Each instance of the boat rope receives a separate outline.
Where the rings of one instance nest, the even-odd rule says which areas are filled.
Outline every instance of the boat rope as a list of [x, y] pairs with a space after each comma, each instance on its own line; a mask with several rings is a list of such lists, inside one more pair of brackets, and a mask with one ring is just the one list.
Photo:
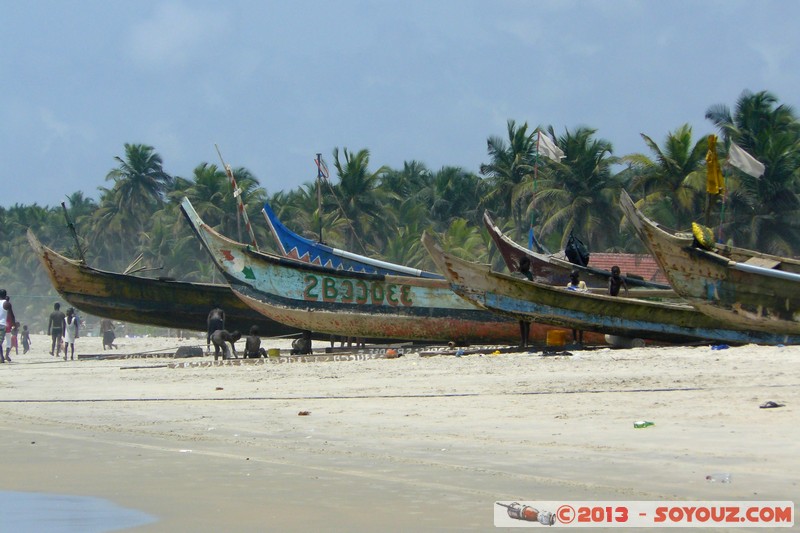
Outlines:
[[230, 165], [226, 164], [217, 145], [215, 143], [215, 147], [217, 151], [224, 169], [229, 178], [233, 193], [234, 198], [236, 199], [238, 212], [242, 217], [244, 221], [246, 229], [250, 238], [250, 243], [258, 252], [259, 248], [255, 236], [246, 211], [242, 197], [242, 191], [238, 186]]

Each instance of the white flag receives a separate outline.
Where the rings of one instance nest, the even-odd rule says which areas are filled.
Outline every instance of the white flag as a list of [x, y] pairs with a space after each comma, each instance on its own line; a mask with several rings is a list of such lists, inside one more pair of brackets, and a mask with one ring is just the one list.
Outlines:
[[731, 141], [728, 157], [728, 163], [738, 168], [744, 172], [756, 178], [758, 178], [764, 174], [765, 166], [750, 155], [734, 143]]
[[538, 150], [540, 154], [556, 162], [560, 162], [561, 159], [565, 158], [564, 152], [546, 135], [541, 134], [543, 133], [539, 129], [539, 135]]

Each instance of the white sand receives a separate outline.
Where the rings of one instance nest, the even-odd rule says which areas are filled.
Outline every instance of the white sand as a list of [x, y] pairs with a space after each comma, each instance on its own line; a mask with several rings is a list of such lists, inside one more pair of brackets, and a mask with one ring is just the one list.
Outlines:
[[[800, 403], [800, 347], [741, 347], [715, 351], [707, 347], [679, 347], [575, 352], [572, 357], [519, 354], [421, 357], [415, 354], [389, 360], [169, 368], [167, 359], [87, 360], [64, 362], [48, 355], [49, 339], [34, 335], [32, 352], [0, 367], [0, 490], [52, 492], [105, 497], [121, 505], [155, 515], [159, 521], [136, 531], [492, 531], [495, 500], [800, 500], [797, 407]], [[122, 352], [140, 353], [200, 344], [199, 339], [118, 339]], [[78, 338], [78, 353], [103, 353], [99, 338]], [[731, 472], [732, 484], [706, 483], [706, 474]], [[634, 429], [632, 423], [642, 418], [656, 423], [652, 428]], [[288, 347], [288, 341], [264, 340], [264, 347]], [[776, 409], [759, 409], [769, 399], [786, 405]]]

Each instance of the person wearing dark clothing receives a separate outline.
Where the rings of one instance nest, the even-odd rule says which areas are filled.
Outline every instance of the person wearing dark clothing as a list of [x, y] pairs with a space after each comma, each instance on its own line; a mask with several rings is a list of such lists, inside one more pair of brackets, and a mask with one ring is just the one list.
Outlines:
[[48, 334], [51, 335], [52, 341], [50, 355], [54, 355], [54, 351], [56, 351], [56, 355], [60, 355], [61, 343], [64, 331], [64, 327], [66, 316], [60, 309], [60, 303], [56, 302], [54, 305], [54, 311], [49, 315]]
[[115, 327], [112, 321], [108, 318], [104, 318], [100, 324], [100, 330], [102, 335], [103, 349], [113, 349], [117, 347], [114, 343], [115, 338]]
[[225, 312], [215, 303], [212, 310], [209, 313], [207, 319], [207, 351], [210, 351], [211, 338], [214, 332], [218, 330], [225, 330]]
[[4, 357], [3, 355], [6, 338], [6, 332], [11, 333], [11, 330], [16, 321], [14, 315], [12, 305], [5, 289], [0, 289], [0, 363], [11, 362], [10, 356], [10, 335], [9, 338], [9, 347]]
[[[570, 281], [567, 286], [567, 289], [580, 292], [587, 292], [588, 290], [586, 283], [582, 280], [579, 279], [580, 273], [576, 268], [570, 274]], [[583, 344], [583, 330], [572, 329], [573, 342], [580, 344]]]
[[23, 354], [25, 354], [30, 350], [31, 342], [28, 327], [27, 325], [23, 325], [23, 328], [21, 334], [21, 341], [23, 348]]
[[[521, 347], [526, 347], [528, 346], [530, 331], [530, 321], [520, 320], [519, 323], [521, 339]], [[531, 281], [533, 280], [533, 275], [530, 269], [530, 259], [526, 256], [520, 260], [518, 269], [521, 274]]]

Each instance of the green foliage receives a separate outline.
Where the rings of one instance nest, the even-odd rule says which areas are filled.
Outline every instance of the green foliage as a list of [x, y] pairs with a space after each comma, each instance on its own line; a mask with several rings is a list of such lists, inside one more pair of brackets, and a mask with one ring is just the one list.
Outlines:
[[[371, 166], [369, 150], [334, 149], [331, 178], [269, 195], [249, 169], [232, 169], [260, 248], [271, 252], [276, 249], [260, 211], [267, 199], [285, 225], [297, 233], [316, 240], [320, 237], [332, 246], [427, 270], [434, 268], [419, 239], [424, 229], [438, 235], [447, 251], [503, 269], [480, 218], [486, 208], [510, 237], [526, 243], [532, 220], [538, 238], [553, 250], [562, 249], [571, 230], [595, 251], [644, 251], [616, 207], [621, 189], [629, 190], [651, 218], [679, 230], [702, 218], [706, 202], [705, 179], [706, 131], [697, 136], [686, 123], [667, 133], [659, 145], [651, 135], [641, 134], [649, 153], [614, 156], [611, 142], [601, 138], [593, 128], [581, 127], [556, 135], [552, 125], [546, 129], [567, 157], [558, 162], [536, 157], [537, 130], [509, 119], [504, 135], [487, 138], [487, 162], [480, 167], [480, 176], [451, 165], [432, 172], [421, 161], [409, 160], [399, 169]], [[233, 239], [249, 240], [225, 168], [201, 162], [188, 177], [170, 176], [153, 146], [127, 143], [106, 177], [112, 186], [100, 188], [97, 202], [78, 191], [66, 196], [64, 206], [80, 242], [75, 242], [61, 206], [18, 205], [0, 208], [0, 286], [8, 289], [18, 314], [35, 331], [41, 330], [53, 305], [59, 298], [24, 236], [30, 227], [44, 244], [74, 258], [82, 251], [91, 266], [121, 272], [141, 255], [142, 275], [170, 277], [190, 281], [223, 282], [180, 214], [179, 203], [186, 195], [206, 222]], [[711, 105], [705, 115], [720, 136], [719, 157], [724, 164], [730, 142], [736, 143], [767, 166], [762, 178], [754, 178], [725, 165], [725, 203], [712, 204], [713, 226], [718, 226], [724, 241], [789, 257], [800, 251], [800, 143], [800, 126], [793, 110], [768, 92], [744, 92], [732, 109], [724, 105]]]

